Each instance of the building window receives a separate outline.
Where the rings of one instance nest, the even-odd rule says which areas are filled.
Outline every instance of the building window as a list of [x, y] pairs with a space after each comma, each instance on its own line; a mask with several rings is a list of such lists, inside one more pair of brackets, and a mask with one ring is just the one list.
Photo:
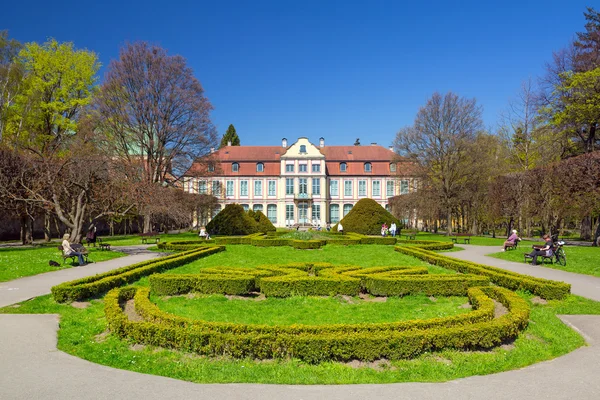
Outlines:
[[299, 181], [299, 194], [302, 195], [307, 195], [307, 179], [305, 178], [300, 178]]
[[247, 204], [241, 204], [241, 205], [243, 208], [246, 213], [249, 209], [249, 205]]
[[377, 197], [381, 195], [381, 190], [380, 185], [381, 187], [381, 182], [377, 180], [372, 182], [373, 187], [372, 188], [372, 196]]
[[341, 162], [343, 163], [340, 163], [340, 172], [346, 172], [347, 170], [347, 164], [345, 162]]
[[312, 164], [312, 172], [315, 173], [321, 172], [320, 171], [320, 164]]
[[254, 204], [253, 207], [253, 211], [256, 212], [258, 211], [263, 212], [263, 205], [261, 204]]
[[199, 194], [207, 194], [207, 183], [205, 180], [201, 180], [200, 182], [199, 180], [199, 185], [198, 190]]
[[276, 194], [276, 181], [272, 180], [268, 181], [268, 195], [271, 196], [275, 196]]
[[217, 205], [213, 208], [212, 213], [212, 218], [214, 218], [221, 210], [221, 206], [219, 205]]
[[306, 150], [306, 145], [300, 145], [300, 153], [304, 153], [308, 152]]
[[339, 222], [339, 205], [337, 204], [331, 204], [330, 207], [330, 221], [333, 223], [335, 223]]
[[289, 173], [289, 172], [293, 173], [294, 171], [294, 164], [286, 164], [286, 169], [285, 171]]
[[344, 204], [343, 209], [343, 217], [344, 217], [349, 213], [353, 206], [352, 204]]
[[232, 172], [239, 172], [239, 164], [237, 163], [232, 163]]
[[330, 181], [330, 196], [337, 196], [339, 195], [338, 190], [338, 182], [337, 180], [334, 180]]
[[366, 180], [359, 180], [358, 183], [359, 196], [366, 196], [367, 194], [367, 184]]
[[317, 178], [313, 178], [312, 181], [312, 194], [315, 195], [320, 195], [320, 179]]
[[226, 181], [226, 196], [229, 197], [233, 197], [234, 195], [234, 181]]
[[300, 164], [299, 167], [299, 172], [307, 172], [307, 164]]
[[218, 181], [213, 181], [212, 184], [212, 195], [218, 198], [222, 197], [221, 196], [221, 183]]
[[314, 204], [313, 202], [312, 207], [312, 217], [313, 223], [317, 223], [316, 222], [321, 220], [320, 207], [320, 205], [318, 204]]
[[371, 163], [368, 163], [368, 162], [364, 164], [364, 172], [370, 172], [372, 171], [372, 167]]
[[273, 204], [269, 204], [268, 206], [267, 204], [267, 217], [274, 225], [277, 221], [277, 205]]
[[387, 181], [387, 184], [386, 193], [388, 197], [393, 197], [394, 195], [394, 181]]
[[352, 196], [352, 181], [349, 180], [345, 180], [344, 183], [344, 196]]
[[257, 163], [256, 166], [256, 171], [259, 172], [264, 172], [264, 164], [262, 163]]
[[215, 167], [214, 163], [210, 162], [208, 165], [207, 170], [208, 168], [208, 172], [213, 172], [215, 171]]
[[289, 205], [286, 205], [286, 223], [289, 224], [293, 224], [294, 216], [294, 207], [295, 206], [287, 204]]
[[254, 196], [257, 196], [262, 197], [262, 181], [259, 180], [254, 182]]
[[240, 181], [240, 196], [248, 196], [248, 182], [247, 180], [244, 180]]
[[409, 189], [409, 185], [408, 180], [401, 180], [400, 185], [400, 194], [408, 194]]
[[390, 163], [390, 172], [396, 172], [396, 164], [394, 163]]
[[294, 193], [294, 179], [292, 178], [286, 178], [286, 195], [293, 195]]

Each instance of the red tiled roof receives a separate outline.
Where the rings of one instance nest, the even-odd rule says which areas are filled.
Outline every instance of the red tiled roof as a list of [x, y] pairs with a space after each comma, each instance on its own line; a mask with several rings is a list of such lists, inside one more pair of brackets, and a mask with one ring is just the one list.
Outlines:
[[281, 154], [288, 150], [280, 146], [226, 146], [213, 153], [213, 156], [219, 159], [223, 162], [230, 161], [228, 162], [254, 161], [256, 162], [279, 161]]
[[378, 145], [373, 145], [369, 146], [325, 146], [319, 150], [325, 156], [327, 161], [376, 161], [387, 161], [389, 162], [396, 156], [394, 152], [388, 149]]

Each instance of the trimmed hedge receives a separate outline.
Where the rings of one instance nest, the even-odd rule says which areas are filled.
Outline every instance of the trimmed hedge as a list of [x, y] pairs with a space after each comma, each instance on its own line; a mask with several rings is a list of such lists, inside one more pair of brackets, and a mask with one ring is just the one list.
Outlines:
[[571, 285], [566, 283], [538, 278], [516, 273], [498, 268], [472, 262], [454, 259], [422, 248], [399, 246], [394, 249], [401, 253], [416, 257], [429, 263], [460, 272], [487, 276], [495, 284], [513, 290], [526, 290], [545, 299], [561, 299], [570, 293]]
[[[355, 204], [347, 215], [340, 221], [344, 228], [344, 232], [354, 232], [366, 235], [380, 235], [383, 223], [390, 225], [393, 221], [399, 229], [402, 226], [400, 221], [374, 200], [369, 198], [365, 198], [360, 200]], [[333, 227], [337, 232], [338, 223]]]
[[258, 232], [259, 230], [259, 225], [244, 209], [240, 204], [228, 204], [206, 225], [206, 230], [212, 235], [246, 235]]
[[508, 307], [508, 313], [496, 319], [466, 325], [447, 327], [433, 327], [429, 329], [419, 329], [372, 331], [332, 331], [291, 333], [279, 332], [250, 332], [238, 333], [220, 332], [201, 325], [179, 325], [154, 322], [131, 322], [121, 309], [120, 304], [133, 298], [138, 290], [134, 288], [125, 288], [112, 290], [105, 298], [105, 313], [109, 327], [115, 334], [139, 343], [170, 348], [212, 356], [221, 355], [237, 358], [276, 358], [295, 357], [313, 363], [329, 360], [347, 361], [354, 359], [369, 361], [382, 358], [393, 360], [412, 358], [424, 352], [447, 348], [464, 349], [490, 348], [515, 338], [522, 329], [526, 327], [529, 316], [529, 308], [525, 301], [514, 293], [502, 288], [490, 287], [483, 289], [470, 289], [482, 291]]
[[60, 303], [70, 301], [80, 300], [100, 295], [105, 293], [111, 289], [133, 282], [145, 276], [170, 269], [175, 268], [190, 262], [225, 250], [225, 247], [202, 247], [188, 251], [135, 264], [93, 276], [63, 283], [51, 288], [52, 295], [55, 301]]

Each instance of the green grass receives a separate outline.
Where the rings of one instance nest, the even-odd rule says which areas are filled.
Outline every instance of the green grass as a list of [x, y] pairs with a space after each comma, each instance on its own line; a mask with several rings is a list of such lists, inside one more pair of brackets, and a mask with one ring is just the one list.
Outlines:
[[[34, 247], [0, 248], [0, 282], [10, 281], [19, 278], [62, 269], [69, 268], [78, 263], [70, 264], [70, 260], [64, 263], [56, 244], [51, 246], [47, 245]], [[97, 248], [92, 248], [89, 249], [88, 260], [98, 262], [125, 256], [125, 254], [117, 251], [101, 251]], [[55, 267], [49, 266], [49, 260], [53, 260], [59, 263], [61, 267]]]
[[[135, 235], [113, 236], [114, 237], [106, 236], [102, 236], [101, 238], [103, 242], [109, 243], [113, 246], [122, 246], [141, 245], [142, 241], [139, 234], [133, 234]], [[170, 234], [159, 234], [160, 242], [181, 241], [198, 240], [198, 232], [184, 232], [186, 233]], [[154, 243], [153, 238], [148, 241], [150, 243]]]
[[[61, 315], [58, 348], [70, 354], [107, 366], [201, 383], [230, 383], [311, 384], [389, 383], [398, 382], [439, 382], [471, 376], [488, 374], [519, 368], [563, 355], [583, 345], [583, 339], [559, 320], [555, 314], [600, 314], [600, 303], [574, 296], [562, 301], [551, 301], [546, 305], [532, 305], [531, 323], [515, 342], [512, 349], [500, 348], [483, 352], [465, 352], [450, 350], [426, 354], [412, 360], [393, 361], [376, 368], [371, 364], [355, 368], [343, 363], [329, 362], [313, 365], [295, 359], [258, 361], [249, 359], [235, 360], [224, 358], [212, 359], [149, 346], [134, 350], [129, 342], [120, 340], [111, 334], [106, 335], [106, 322], [104, 317], [102, 300], [93, 300], [91, 306], [86, 309], [77, 309], [69, 305], [61, 305], [54, 303], [50, 296], [44, 296], [22, 303], [19, 308], [9, 307], [0, 309], [1, 313], [56, 313]], [[521, 293], [527, 299], [531, 298], [529, 294]]]
[[[499, 237], [495, 238], [483, 236], [471, 236], [470, 244], [484, 246], [497, 246], [502, 249], [504, 243], [507, 239], [504, 237]], [[416, 240], [434, 240], [446, 242], [451, 242], [451, 237], [443, 235], [424, 232], [419, 232], [416, 237]], [[529, 247], [535, 243], [539, 243], [543, 242], [542, 240], [536, 241], [531, 241], [525, 240], [521, 242], [521, 247]], [[464, 243], [460, 239], [460, 244]]]
[[[564, 249], [566, 254], [567, 262], [566, 266], [562, 266], [558, 264], [545, 263], [544, 267], [600, 277], [600, 248], [594, 247], [565, 246]], [[524, 253], [532, 251], [530, 246], [521, 245], [518, 249], [504, 252], [489, 254], [489, 256], [505, 260], [524, 263]]]
[[423, 319], [462, 314], [472, 310], [460, 307], [469, 301], [466, 297], [442, 297], [431, 299], [425, 295], [388, 298], [386, 302], [374, 302], [364, 301], [357, 297], [314, 297], [268, 298], [263, 301], [244, 300], [235, 298], [231, 300], [222, 295], [212, 295], [210, 296], [200, 296], [190, 299], [186, 296], [163, 298], [155, 296], [150, 297], [162, 310], [177, 315], [198, 320], [218, 322], [228, 322], [250, 324], [281, 325], [302, 324], [309, 325], [392, 322], [402, 320]]

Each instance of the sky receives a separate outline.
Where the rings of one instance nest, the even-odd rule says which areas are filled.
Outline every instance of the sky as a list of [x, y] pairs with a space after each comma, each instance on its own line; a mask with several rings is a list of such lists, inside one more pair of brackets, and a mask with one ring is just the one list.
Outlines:
[[435, 92], [445, 93], [451, 91], [463, 97], [474, 98], [483, 109], [483, 122], [491, 131], [496, 130], [509, 101], [517, 95], [522, 82], [530, 78], [535, 81], [544, 74], [545, 64], [552, 60], [552, 53], [568, 45], [578, 31], [584, 30], [584, 10], [593, 4], [592, 0], [416, 1], [311, 1], [202, 1], [153, 0], [57, 1], [9, 1], [0, 8], [0, 30], [8, 30], [9, 36], [23, 42], [43, 42], [51, 37], [97, 53], [103, 66], [100, 72], [101, 82], [111, 60], [116, 59], [123, 44], [141, 40], [162, 46], [171, 54], [183, 55], [201, 83], [214, 108], [211, 118], [221, 136], [230, 124], [234, 125], [243, 145], [280, 145], [284, 136], [290, 143], [303, 136], [316, 143], [324, 136], [326, 145], [352, 145], [357, 137], [363, 144], [376, 143], [389, 147], [400, 128], [412, 124], [418, 111]]

